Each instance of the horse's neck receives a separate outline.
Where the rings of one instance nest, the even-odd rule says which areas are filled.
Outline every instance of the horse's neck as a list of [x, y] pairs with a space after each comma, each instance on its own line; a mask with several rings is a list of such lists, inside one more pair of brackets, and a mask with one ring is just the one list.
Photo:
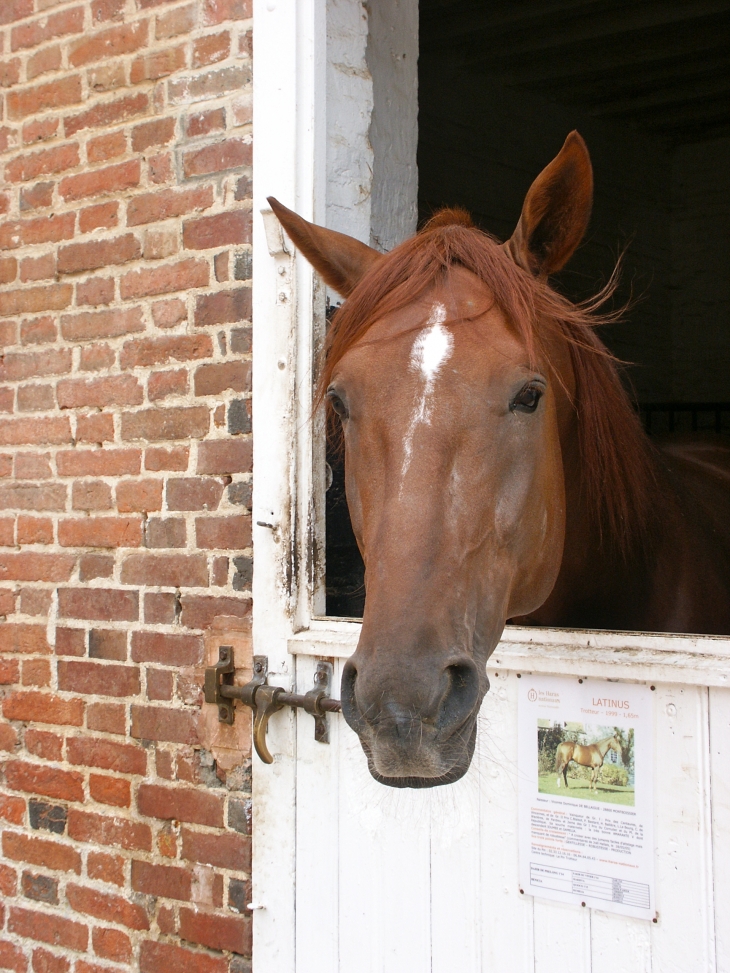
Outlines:
[[608, 738], [596, 744], [602, 757], [605, 757], [610, 745], [612, 738]]

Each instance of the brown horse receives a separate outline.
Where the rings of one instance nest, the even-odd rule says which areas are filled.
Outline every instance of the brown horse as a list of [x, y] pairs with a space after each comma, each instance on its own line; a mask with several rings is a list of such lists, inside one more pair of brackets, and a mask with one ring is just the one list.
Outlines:
[[349, 237], [308, 223], [273, 199], [270, 203], [294, 243], [345, 301], [331, 325], [319, 390], [333, 420], [340, 422], [345, 451], [347, 504], [366, 570], [366, 601], [360, 643], [342, 673], [342, 705], [347, 722], [359, 735], [374, 778], [391, 786], [431, 786], [455, 781], [467, 771], [474, 748], [477, 714], [489, 684], [485, 667], [508, 619], [537, 625], [711, 633], [730, 633], [730, 470], [717, 469], [718, 448], [657, 453], [643, 433], [611, 357], [595, 334], [598, 302], [576, 307], [548, 287], [547, 276], [564, 266], [584, 235], [592, 203], [592, 168], [583, 139], [572, 132], [559, 154], [530, 187], [515, 233], [505, 245], [475, 228], [463, 211], [442, 211], [418, 234], [385, 256]]
[[610, 748], [621, 756], [621, 747], [618, 738], [614, 735], [605, 739], [589, 745], [580, 745], [574, 742], [568, 741], [562, 743], [557, 747], [556, 754], [555, 768], [557, 775], [557, 786], [560, 787], [560, 776], [562, 772], [566, 788], [568, 788], [567, 769], [571, 760], [580, 765], [592, 768], [589, 790], [596, 790], [597, 779], [604, 762], [606, 754]]

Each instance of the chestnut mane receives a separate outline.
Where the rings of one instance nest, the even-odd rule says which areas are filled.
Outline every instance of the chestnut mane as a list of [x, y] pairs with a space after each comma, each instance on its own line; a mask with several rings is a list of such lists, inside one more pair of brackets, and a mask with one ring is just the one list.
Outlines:
[[655, 482], [655, 465], [652, 448], [622, 385], [614, 357], [596, 335], [596, 326], [616, 321], [619, 313], [599, 311], [616, 288], [615, 275], [595, 298], [576, 305], [516, 265], [497, 239], [474, 227], [467, 212], [449, 209], [440, 211], [418, 234], [401, 244], [368, 271], [333, 317], [314, 403], [322, 404], [337, 363], [377, 320], [412, 303], [433, 286], [454, 265], [460, 265], [472, 272], [488, 287], [497, 306], [520, 335], [533, 359], [538, 348], [542, 353], [556, 337], [568, 342], [577, 386], [572, 405], [577, 417], [586, 498], [604, 534], [627, 554], [637, 541], [644, 541], [650, 509], [651, 492]]

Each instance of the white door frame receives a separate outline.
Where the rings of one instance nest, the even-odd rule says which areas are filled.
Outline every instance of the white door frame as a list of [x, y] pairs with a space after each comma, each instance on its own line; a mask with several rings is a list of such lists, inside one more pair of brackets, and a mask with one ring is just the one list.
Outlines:
[[[255, 56], [254, 60], [253, 339], [254, 544], [253, 619], [254, 652], [268, 656], [272, 683], [291, 687], [296, 680], [296, 656], [346, 657], [355, 649], [360, 627], [357, 623], [318, 618], [315, 610], [321, 607], [321, 580], [311, 552], [323, 541], [324, 459], [320, 436], [313, 436], [310, 418], [313, 359], [323, 332], [324, 297], [307, 262], [296, 255], [272, 217], [265, 217], [267, 195], [273, 194], [304, 217], [323, 224], [327, 219], [326, 180], [327, 0], [254, 0]], [[506, 669], [730, 688], [730, 639], [697, 637], [510, 628], [489, 663]], [[296, 973], [296, 723], [293, 714], [283, 710], [269, 724], [269, 747], [276, 761], [268, 767], [253, 757], [253, 853], [254, 959], [256, 973]], [[329, 0], [332, 6], [359, 5], [358, 0]]]

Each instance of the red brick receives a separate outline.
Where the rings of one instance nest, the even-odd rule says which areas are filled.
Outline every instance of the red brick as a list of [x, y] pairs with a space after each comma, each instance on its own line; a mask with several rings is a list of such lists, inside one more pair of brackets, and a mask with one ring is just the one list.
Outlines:
[[158, 447], [150, 447], [145, 452], [145, 469], [149, 471], [174, 471], [183, 472], [187, 469], [189, 458], [189, 447], [178, 446], [170, 448]]
[[168, 97], [171, 104], [189, 104], [190, 102], [215, 98], [228, 92], [237, 92], [249, 85], [252, 77], [250, 67], [246, 65], [233, 65], [201, 73], [191, 76], [168, 81]]
[[162, 328], [173, 327], [182, 322], [187, 320], [187, 309], [185, 303], [177, 297], [172, 299], [159, 301], [152, 305], [152, 311], [153, 319], [157, 327]]
[[123, 481], [118, 484], [116, 490], [117, 509], [121, 512], [143, 512], [159, 510], [162, 502], [162, 480], [141, 480], [139, 481]]
[[87, 726], [89, 730], [96, 730], [103, 732], [124, 735], [126, 731], [126, 713], [124, 704], [110, 703], [90, 703], [87, 709]]
[[235, 289], [217, 292], [213, 294], [199, 296], [196, 301], [195, 316], [195, 324], [199, 327], [229, 323], [237, 323], [244, 320], [250, 320], [252, 312], [251, 289], [247, 287], [240, 287]]
[[95, 953], [102, 958], [128, 965], [131, 961], [132, 945], [128, 936], [120, 930], [109, 928], [101, 928], [97, 927], [92, 930], [92, 940]]
[[148, 179], [154, 184], [158, 185], [172, 181], [173, 176], [172, 157], [169, 152], [159, 153], [159, 154], [147, 157]]
[[120, 856], [91, 851], [88, 856], [87, 865], [87, 874], [90, 879], [95, 879], [120, 886], [124, 884], [124, 869], [125, 859]]
[[89, 35], [83, 39], [71, 45], [69, 60], [71, 65], [78, 66], [132, 52], [143, 46], [147, 42], [148, 28], [148, 22], [143, 20], [134, 23], [112, 28]]
[[17, 273], [17, 260], [12, 257], [0, 259], [0, 284], [5, 284], [13, 282], [15, 280]]
[[[250, 166], [252, 162], [252, 142], [241, 139], [231, 139], [185, 152], [183, 156], [183, 169], [185, 178], [236, 169], [242, 166]], [[250, 242], [250, 240], [243, 240], [235, 239], [227, 242]], [[247, 224], [250, 234], [250, 217]]]
[[54, 409], [55, 405], [52, 385], [36, 384], [19, 387], [17, 391], [17, 412], [48, 411]]
[[171, 701], [173, 693], [173, 672], [169, 670], [148, 670], [146, 682], [147, 688], [147, 699], [154, 701]]
[[6, 785], [11, 789], [34, 793], [62, 800], [84, 802], [83, 776], [76, 772], [70, 772], [35, 764], [18, 761], [9, 761], [4, 766]]
[[92, 774], [89, 777], [89, 790], [91, 798], [96, 802], [119, 807], [129, 807], [131, 802], [131, 789], [129, 781], [122, 779]]
[[90, 90], [97, 92], [107, 91], [126, 86], [126, 81], [125, 70], [123, 61], [117, 60], [100, 64], [87, 70], [87, 77]]
[[43, 174], [59, 172], [79, 165], [79, 152], [77, 143], [70, 143], [28, 154], [15, 157], [5, 168], [5, 179], [11, 182], [24, 182], [36, 179]]
[[120, 357], [120, 366], [123, 370], [167, 363], [171, 361], [186, 361], [211, 357], [213, 353], [213, 343], [209, 335], [171, 335], [157, 338], [142, 338], [125, 342]]
[[[18, 825], [22, 825], [25, 819], [26, 803], [23, 798], [8, 795], [0, 794], [0, 818], [12, 824]], [[2, 889], [2, 882], [0, 882], [0, 892]], [[5, 855], [5, 848], [3, 852]], [[0, 749], [6, 749], [1, 747]]]
[[64, 199], [68, 201], [115, 192], [120, 192], [133, 188], [138, 185], [141, 173], [140, 161], [136, 158], [128, 161], [107, 167], [63, 178], [59, 185], [59, 190]]
[[[12, 547], [15, 543], [15, 521], [13, 517], [5, 517], [0, 520], [0, 546]], [[2, 570], [2, 566], [0, 563], [0, 571]]]
[[251, 921], [248, 917], [235, 917], [218, 915], [182, 907], [180, 911], [179, 935], [183, 939], [206, 946], [212, 949], [225, 950], [240, 954], [250, 955], [252, 946]]
[[171, 593], [146, 593], [144, 601], [144, 621], [150, 624], [174, 624], [176, 613], [176, 604], [175, 595]]
[[17, 879], [15, 870], [9, 866], [0, 864], [0, 893], [6, 896], [11, 896], [15, 895], [17, 884]]
[[138, 668], [132, 666], [116, 665], [76, 660], [58, 660], [58, 684], [60, 690], [87, 694], [118, 697], [134, 696], [140, 693], [140, 680]]
[[168, 48], [140, 55], [133, 60], [130, 73], [130, 80], [133, 85], [144, 81], [155, 80], [169, 75], [185, 66], [185, 48], [181, 46], [174, 48]]
[[85, 630], [81, 629], [56, 627], [56, 640], [55, 649], [56, 655], [64, 655], [81, 656], [85, 655]]
[[99, 413], [86, 416], [77, 416], [76, 442], [90, 442], [100, 444], [114, 440], [113, 418], [112, 414]]
[[56, 841], [23, 834], [14, 834], [6, 831], [2, 839], [3, 854], [9, 859], [26, 862], [58, 871], [69, 871], [80, 875], [81, 869], [81, 856], [74, 848]]
[[224, 485], [219, 479], [207, 478], [187, 478], [171, 479], [167, 481], [167, 509], [171, 511], [216, 510], [220, 502], [224, 489]]
[[36, 257], [27, 257], [20, 261], [20, 280], [24, 282], [38, 280], [48, 279], [54, 277], [56, 272], [56, 260], [53, 252]]
[[[75, 566], [75, 560], [73, 556], [53, 554], [21, 552], [16, 554], [4, 554], [0, 563], [0, 581], [16, 580], [25, 581], [68, 581]], [[24, 543], [33, 543], [26, 539]]]
[[200, 67], [223, 60], [230, 55], [231, 37], [227, 30], [219, 33], [202, 37], [193, 42], [192, 67]]
[[64, 957], [41, 948], [37, 948], [33, 950], [33, 969], [34, 973], [69, 973], [71, 966], [70, 960]]
[[88, 930], [86, 926], [58, 916], [14, 906], [10, 908], [8, 923], [8, 930], [17, 935], [41, 942], [82, 952], [86, 951], [88, 940]]
[[135, 591], [94, 588], [78, 589], [62, 589], [58, 593], [59, 615], [66, 618], [108, 621], [137, 621], [139, 616], [139, 594]]
[[137, 806], [140, 814], [168, 820], [178, 820], [218, 828], [223, 828], [223, 797], [203, 792], [196, 788], [178, 787], [163, 787], [158, 785], [144, 783], [140, 785], [137, 800]]
[[187, 120], [186, 129], [186, 133], [189, 138], [204, 136], [216, 131], [224, 131], [226, 124], [225, 108], [219, 108], [192, 114]]
[[58, 310], [68, 307], [72, 300], [72, 287], [68, 284], [53, 284], [48, 286], [24, 288], [20, 290], [10, 290], [0, 293], [0, 315], [8, 315], [40, 312], [50, 310]]
[[79, 561], [79, 581], [84, 582], [98, 578], [109, 578], [113, 575], [114, 562], [114, 558], [110, 556], [95, 554], [84, 554]]
[[198, 744], [197, 723], [196, 716], [190, 712], [161, 707], [132, 705], [131, 710], [132, 721], [131, 736], [137, 739], [145, 739], [187, 744], [193, 746]]
[[[62, 62], [61, 46], [55, 45], [41, 49], [29, 57], [26, 67], [26, 76], [29, 81], [44, 74], [59, 70]], [[30, 126], [24, 126], [23, 133], [24, 142], [34, 141], [38, 138], [48, 137], [50, 136], [35, 134], [42, 130], [42, 121], [41, 126], [35, 127], [31, 124]], [[54, 131], [59, 123], [57, 119], [50, 120]]]
[[181, 855], [184, 859], [227, 869], [250, 872], [251, 864], [251, 838], [236, 834], [220, 833], [214, 834], [197, 832], [187, 828], [182, 828], [183, 846]]
[[120, 774], [145, 775], [147, 767], [147, 759], [146, 752], [139, 747], [131, 744], [122, 744], [86, 737], [70, 737], [67, 742], [68, 762], [75, 765], [83, 765], [113, 771]]
[[[10, 221], [0, 224], [0, 249], [13, 249], [19, 246], [53, 242], [70, 239], [74, 236], [75, 213], [57, 214], [16, 221]], [[39, 310], [54, 309], [67, 306], [67, 303], [52, 303]], [[47, 298], [53, 302], [61, 300], [60, 293], [57, 289], [56, 296]], [[36, 309], [19, 305], [21, 311]], [[34, 298], [36, 302], [40, 299], [37, 293]], [[25, 198], [21, 194], [21, 201]]]
[[[58, 133], [59, 122], [58, 118], [42, 118], [36, 119], [31, 119], [22, 125], [22, 139], [24, 144], [30, 144], [54, 138]], [[20, 211], [26, 209], [27, 193], [32, 192], [34, 187], [25, 187], [21, 190]], [[47, 52], [39, 52], [36, 58], [42, 57], [45, 61]], [[30, 71], [34, 59], [32, 57], [28, 63], [28, 70]], [[60, 49], [53, 49], [56, 53], [60, 58]], [[39, 60], [38, 66], [43, 67]], [[29, 73], [29, 78], [34, 76]]]
[[111, 487], [103, 481], [78, 481], [73, 484], [72, 491], [72, 509], [77, 510], [107, 510], [112, 508]]
[[[52, 591], [48, 589], [41, 589], [29, 586], [20, 589], [20, 612], [24, 614], [48, 616], [52, 598]], [[23, 666], [23, 683], [30, 685], [48, 685], [50, 668], [48, 660], [27, 660]], [[43, 682], [36, 681], [43, 678]]]
[[19, 58], [14, 58], [9, 60], [0, 62], [0, 88], [12, 87], [18, 84], [20, 77], [20, 72], [21, 62]]
[[204, 186], [186, 190], [165, 190], [160, 192], [141, 195], [133, 198], [129, 201], [127, 213], [127, 225], [131, 226], [164, 220], [196, 211], [205, 209], [212, 205], [214, 199], [212, 186]]
[[95, 407], [101, 408], [112, 405], [139, 405], [143, 399], [143, 392], [138, 380], [133, 375], [116, 375], [97, 379], [72, 379], [59, 382], [57, 388], [58, 405], [62, 409], [68, 408]]
[[80, 6], [63, 11], [47, 15], [42, 18], [14, 27], [11, 32], [11, 50], [15, 51], [38, 46], [46, 41], [54, 40], [58, 37], [81, 32], [83, 28], [83, 22], [84, 12], [83, 7]]
[[110, 449], [80, 450], [59, 451], [56, 457], [58, 476], [118, 476], [140, 473], [141, 455], [138, 449]]
[[[251, 242], [251, 212], [237, 210], [192, 220], [185, 221], [183, 225], [183, 246], [190, 250], [214, 248], [234, 244], [243, 244]], [[66, 177], [70, 179], [80, 177]]]
[[[190, 258], [165, 266], [143, 269], [129, 272], [121, 278], [120, 293], [123, 300], [133, 298], [177, 291], [206, 286], [209, 282], [209, 267], [206, 261]], [[7, 313], [17, 313], [13, 310]]]
[[16, 747], [18, 740], [17, 734], [14, 728], [6, 724], [0, 723], [0, 751], [12, 752]]
[[181, 554], [177, 555], [140, 554], [127, 556], [122, 564], [121, 583], [148, 585], [156, 585], [172, 587], [207, 587], [208, 583], [207, 559], [200, 555]]
[[90, 163], [95, 163], [107, 161], [108, 159], [117, 157], [125, 153], [127, 144], [124, 132], [116, 131], [90, 140], [87, 144], [87, 158]]
[[26, 973], [28, 967], [25, 955], [21, 948], [5, 940], [0, 940], [0, 968], [14, 971], [14, 973]]
[[141, 519], [134, 517], [96, 517], [90, 518], [60, 520], [58, 526], [58, 542], [63, 547], [92, 547], [96, 548], [139, 547], [142, 541], [142, 528]]
[[155, 402], [173, 395], [186, 395], [188, 388], [188, 373], [186, 369], [180, 369], [152, 373], [148, 378], [147, 391], [149, 402]]
[[208, 629], [217, 616], [228, 615], [236, 617], [247, 617], [251, 610], [251, 601], [247, 598], [223, 597], [184, 594], [181, 598], [182, 610], [180, 618], [181, 623], [185, 628], [200, 629]]
[[113, 845], [128, 850], [151, 851], [152, 847], [151, 831], [148, 825], [129, 821], [109, 815], [83, 811], [71, 806], [68, 817], [68, 834], [71, 839], [90, 843], [96, 845]]
[[113, 661], [127, 661], [127, 632], [119, 630], [94, 628], [89, 631], [89, 658], [102, 659]]
[[25, 748], [29, 753], [42, 759], [58, 761], [62, 760], [63, 738], [54, 733], [28, 728], [25, 733], [24, 738]]
[[6, 99], [8, 118], [14, 120], [19, 120], [31, 115], [39, 115], [51, 110], [77, 104], [82, 101], [81, 79], [79, 75], [74, 75], [33, 86], [20, 87], [12, 90], [7, 94]]
[[16, 654], [50, 654], [51, 650], [46, 637], [46, 625], [4, 623], [2, 628], [3, 634], [3, 639], [0, 643], [0, 652], [4, 652]]
[[224, 517], [197, 518], [195, 523], [196, 533], [196, 543], [199, 548], [229, 550], [238, 550], [251, 547], [251, 518], [245, 514]]
[[[22, 683], [26, 686], [47, 687], [50, 683], [50, 662], [46, 659], [23, 661], [22, 668]], [[51, 597], [51, 592], [30, 590], [26, 589], [21, 594], [21, 611], [30, 615], [47, 615]], [[26, 594], [30, 594], [36, 600], [34, 604], [28, 605], [24, 604]]]
[[[17, 660], [11, 659], [0, 659], [0, 685], [11, 685], [19, 682], [19, 664]], [[10, 606], [12, 610], [13, 602], [11, 597]], [[7, 592], [12, 596], [13, 592]]]
[[94, 24], [112, 20], [122, 20], [124, 15], [124, 8], [126, 4], [126, 0], [93, 0], [91, 7], [92, 13], [92, 20]]
[[0, 420], [0, 445], [50, 444], [61, 444], [71, 442], [72, 437], [68, 420], [64, 418], [55, 418]]
[[136, 152], [142, 152], [152, 146], [167, 144], [173, 139], [175, 128], [175, 118], [165, 118], [139, 124], [132, 129], [132, 149]]
[[134, 307], [128, 309], [108, 310], [65, 315], [61, 316], [61, 331], [64, 338], [69, 341], [86, 341], [119, 336], [144, 330], [141, 307]]
[[158, 897], [189, 901], [191, 897], [192, 881], [192, 873], [182, 867], [158, 865], [136, 860], [132, 860], [131, 884], [134, 891]]
[[[97, 306], [110, 304], [114, 298], [114, 278], [105, 278], [93, 277], [76, 284], [76, 304]], [[114, 354], [106, 345], [105, 347], [111, 354], [111, 361], [114, 361]]]
[[79, 215], [79, 229], [81, 233], [87, 233], [99, 228], [112, 228], [118, 225], [118, 218], [119, 202], [111, 202], [93, 205], [80, 210]]
[[66, 502], [66, 488], [60, 484], [14, 483], [0, 484], [0, 509], [25, 509], [38, 511], [45, 510], [63, 510]]
[[216, 957], [206, 953], [185, 949], [176, 945], [151, 941], [142, 941], [140, 952], [139, 969], [140, 973], [160, 973], [160, 971], [174, 970], [178, 973], [228, 973], [228, 960], [221, 957]]
[[252, 444], [250, 440], [240, 440], [220, 440], [201, 443], [198, 450], [197, 473], [202, 474], [228, 474], [250, 472], [252, 468]]
[[247, 392], [251, 390], [251, 362], [235, 360], [234, 361], [203, 365], [196, 369], [194, 377], [194, 387], [196, 396], [217, 395], [229, 389], [234, 391]]
[[25, 345], [34, 344], [41, 344], [55, 341], [57, 337], [57, 330], [55, 319], [50, 316], [39, 317], [41, 318], [30, 319], [21, 323], [20, 334], [21, 343]]
[[[56, 183], [48, 182], [40, 182], [33, 186], [23, 186], [20, 191], [20, 208], [21, 214], [24, 210], [33, 209], [43, 209], [47, 206], [51, 205], [53, 201], [53, 188]], [[70, 221], [71, 236], [73, 236], [73, 220]]]
[[68, 137], [84, 129], [92, 128], [107, 127], [144, 113], [149, 109], [149, 97], [145, 94], [139, 93], [134, 95], [129, 95], [115, 101], [99, 104], [79, 114], [66, 118], [64, 124], [65, 135]]
[[[50, 519], [19, 515], [18, 520], [17, 543], [21, 545], [30, 544], [53, 544], [53, 523]], [[15, 570], [36, 571], [36, 557], [48, 557], [48, 555], [28, 555], [28, 560], [24, 555], [19, 559]], [[62, 561], [57, 562], [55, 569], [51, 563], [46, 560], [38, 563], [47, 570], [54, 570], [58, 573], [66, 573], [65, 577], [56, 580], [68, 580], [73, 569], [72, 567], [66, 572], [62, 571]], [[17, 580], [54, 580], [49, 578], [31, 577]], [[0, 577], [2, 577], [2, 566], [0, 566]]]
[[157, 408], [122, 414], [121, 440], [145, 440], [149, 442], [181, 439], [185, 440], [203, 437], [208, 432], [209, 424], [209, 415], [206, 407], [182, 407], [165, 409]]
[[219, 24], [227, 20], [244, 20], [252, 17], [252, 0], [204, 0], [202, 7], [202, 18], [204, 24], [210, 26]]
[[141, 256], [141, 247], [139, 242], [133, 234], [126, 234], [109, 240], [96, 240], [85, 243], [72, 244], [59, 248], [58, 255], [58, 271], [62, 274], [76, 273], [124, 263], [136, 259]]
[[144, 930], [149, 929], [149, 922], [145, 912], [141, 906], [132, 904], [124, 898], [73, 884], [68, 884], [66, 894], [70, 905], [77, 911], [101, 919], [118, 923], [137, 930]]

